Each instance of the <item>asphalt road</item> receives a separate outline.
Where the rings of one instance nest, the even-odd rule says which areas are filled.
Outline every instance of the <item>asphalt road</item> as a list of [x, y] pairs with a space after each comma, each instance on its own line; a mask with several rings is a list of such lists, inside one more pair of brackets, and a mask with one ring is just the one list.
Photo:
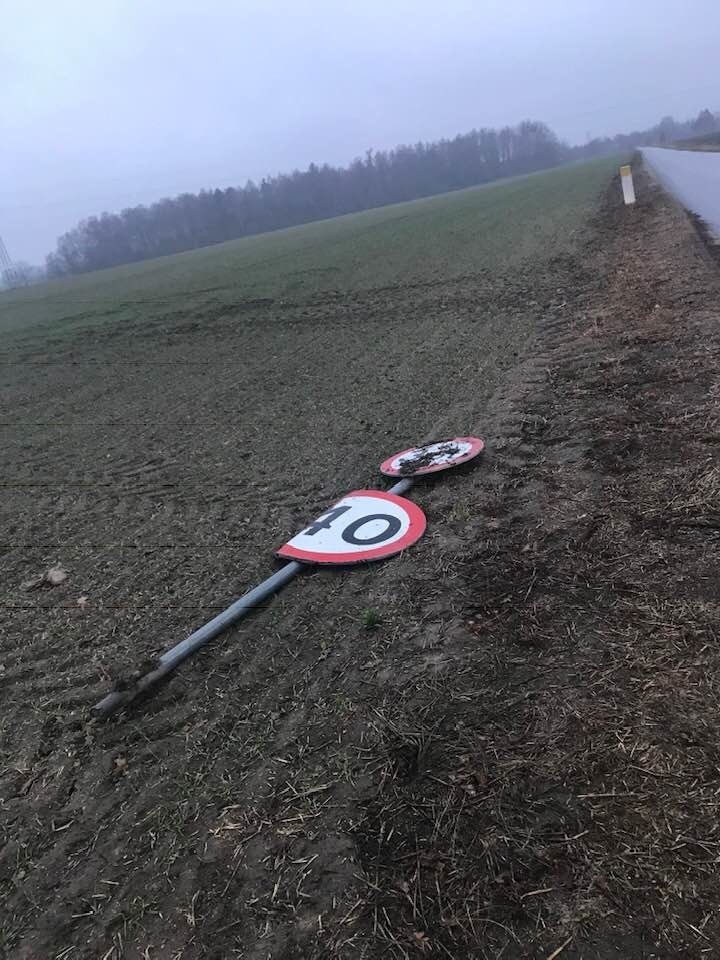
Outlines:
[[720, 152], [696, 152], [653, 147], [641, 149], [647, 166], [662, 184], [670, 192], [688, 209], [701, 217], [716, 236], [720, 239]]

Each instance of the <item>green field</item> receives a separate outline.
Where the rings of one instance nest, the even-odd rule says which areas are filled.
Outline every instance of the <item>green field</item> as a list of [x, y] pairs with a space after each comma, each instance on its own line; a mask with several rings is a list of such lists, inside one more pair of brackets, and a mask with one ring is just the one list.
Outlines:
[[187, 253], [0, 294], [0, 333], [20, 332], [40, 325], [40, 332], [53, 333], [109, 320], [134, 323], [145, 318], [165, 319], [226, 307], [229, 313], [237, 303], [256, 298], [304, 299], [332, 291], [359, 291], [412, 281], [446, 280], [481, 270], [503, 269], [551, 249], [572, 248], [574, 234], [618, 164], [617, 157], [439, 196], [243, 239]]

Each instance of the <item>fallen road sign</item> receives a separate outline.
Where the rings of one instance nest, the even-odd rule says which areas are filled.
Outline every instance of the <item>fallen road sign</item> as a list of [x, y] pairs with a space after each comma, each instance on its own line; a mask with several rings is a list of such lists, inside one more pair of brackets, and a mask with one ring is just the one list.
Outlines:
[[358, 490], [347, 494], [331, 508], [277, 551], [277, 555], [282, 558], [317, 564], [348, 564], [377, 560], [397, 554], [416, 542], [426, 530], [426, 520], [423, 511], [413, 502], [397, 495], [375, 490]]
[[484, 442], [478, 438], [456, 438], [452, 440], [410, 449], [389, 459], [383, 465], [392, 476], [401, 476], [389, 492], [363, 490], [350, 493], [278, 551], [278, 555], [290, 559], [280, 569], [248, 591], [221, 612], [158, 657], [155, 668], [115, 688], [93, 706], [93, 712], [100, 717], [106, 717], [127, 706], [137, 698], [148, 694], [186, 660], [231, 626], [235, 625], [302, 572], [308, 564], [355, 563], [392, 556], [416, 542], [425, 531], [426, 521], [423, 511], [412, 502], [400, 496], [414, 485], [416, 476], [447, 468], [471, 459], [484, 449]]
[[380, 469], [383, 474], [395, 477], [405, 477], [418, 476], [452, 468], [472, 459], [482, 452], [485, 446], [484, 441], [476, 437], [458, 437], [405, 450], [390, 457], [381, 464]]

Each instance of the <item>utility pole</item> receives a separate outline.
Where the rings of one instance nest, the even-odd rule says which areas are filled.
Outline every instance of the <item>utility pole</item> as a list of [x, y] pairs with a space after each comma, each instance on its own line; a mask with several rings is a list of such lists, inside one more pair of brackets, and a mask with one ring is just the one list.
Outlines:
[[10, 257], [2, 237], [0, 235], [0, 277], [4, 286], [10, 288], [18, 284], [20, 279], [17, 271]]

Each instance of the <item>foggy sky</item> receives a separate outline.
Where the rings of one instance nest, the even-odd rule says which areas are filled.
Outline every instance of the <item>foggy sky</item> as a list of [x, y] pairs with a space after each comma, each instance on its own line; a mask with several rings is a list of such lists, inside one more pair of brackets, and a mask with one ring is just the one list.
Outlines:
[[720, 20], [719, 0], [638, 0], [614, 4], [599, 0], [200, 0], [0, 0], [0, 231], [13, 258], [40, 262], [61, 234], [83, 217], [204, 187], [227, 186], [316, 162], [346, 163], [367, 149], [441, 138], [481, 126], [498, 126], [528, 118], [544, 120], [569, 142], [649, 126], [669, 112], [682, 119], [706, 107], [720, 111], [720, 74], [717, 67]]

